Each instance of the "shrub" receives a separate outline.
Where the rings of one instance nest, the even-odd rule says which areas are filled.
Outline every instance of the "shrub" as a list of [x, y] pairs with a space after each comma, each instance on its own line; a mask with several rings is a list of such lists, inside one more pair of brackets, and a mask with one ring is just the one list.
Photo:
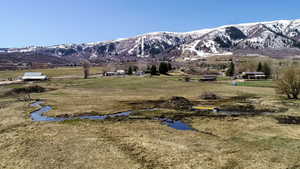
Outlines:
[[290, 67], [280, 73], [279, 76], [278, 80], [276, 82], [276, 88], [278, 93], [280, 94], [284, 94], [286, 95], [288, 99], [298, 99], [299, 93], [300, 95], [300, 69], [295, 67]]
[[185, 83], [186, 82], [190, 82], [191, 78], [187, 76], [185, 77], [184, 78]]

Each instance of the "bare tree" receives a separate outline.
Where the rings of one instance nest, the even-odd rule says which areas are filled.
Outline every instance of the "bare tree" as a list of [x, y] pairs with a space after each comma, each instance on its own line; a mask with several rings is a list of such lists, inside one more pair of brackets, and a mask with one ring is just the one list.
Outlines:
[[90, 73], [90, 69], [91, 65], [89, 61], [88, 60], [84, 60], [81, 62], [83, 69], [84, 75], [84, 79], [87, 79], [89, 77]]
[[300, 93], [300, 69], [294, 66], [293, 66], [286, 68], [287, 69], [279, 73], [278, 81], [277, 79], [276, 83], [276, 86], [277, 92], [281, 94], [285, 94], [288, 98], [289, 99], [298, 99], [298, 97]]

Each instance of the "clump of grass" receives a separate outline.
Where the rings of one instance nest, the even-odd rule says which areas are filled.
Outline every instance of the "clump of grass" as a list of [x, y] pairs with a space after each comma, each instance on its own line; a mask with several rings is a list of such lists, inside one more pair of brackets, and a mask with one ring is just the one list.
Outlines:
[[216, 100], [220, 98], [220, 97], [215, 94], [216, 93], [205, 91], [207, 92], [203, 92], [200, 97], [201, 99], [206, 100]]

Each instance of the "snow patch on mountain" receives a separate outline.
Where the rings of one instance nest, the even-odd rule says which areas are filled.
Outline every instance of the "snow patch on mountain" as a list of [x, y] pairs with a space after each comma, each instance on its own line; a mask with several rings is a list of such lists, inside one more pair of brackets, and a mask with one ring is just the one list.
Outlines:
[[297, 54], [294, 49], [300, 48], [300, 20], [279, 20], [279, 21], [248, 23], [221, 26], [216, 28], [205, 29], [182, 33], [172, 32], [156, 32], [138, 35], [138, 36], [130, 38], [125, 38], [109, 41], [78, 44], [64, 44], [45, 47], [35, 47], [19, 48], [0, 50], [3, 53], [7, 52], [8, 53], [40, 53], [61, 58], [86, 58], [96, 60], [117, 59], [115, 60], [145, 58], [155, 58], [162, 57], [172, 59], [177, 57], [181, 57], [185, 60], [192, 60], [199, 59], [215, 55], [231, 55], [240, 50], [255, 52], [263, 50], [276, 49], [293, 49], [293, 54]]

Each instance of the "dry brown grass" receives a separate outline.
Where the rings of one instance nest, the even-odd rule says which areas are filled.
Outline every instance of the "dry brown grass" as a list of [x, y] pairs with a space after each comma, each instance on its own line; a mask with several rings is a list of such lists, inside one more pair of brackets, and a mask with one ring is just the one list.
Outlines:
[[[45, 74], [49, 77], [52, 78], [52, 77], [71, 76], [82, 76], [83, 78], [83, 71], [82, 67], [59, 67], [61, 68], [49, 69], [34, 69], [26, 70], [8, 71], [0, 71], [0, 79], [6, 80], [9, 78], [16, 78], [21, 76], [26, 72], [41, 72]], [[91, 71], [90, 73], [91, 75], [99, 73], [102, 73], [103, 68], [101, 67], [92, 67], [90, 71]]]
[[[180, 169], [184, 168], [201, 169], [231, 169], [236, 168], [255, 169], [259, 168], [274, 169], [283, 169], [297, 167], [300, 157], [300, 126], [294, 125], [279, 125], [272, 115], [248, 117], [229, 117], [225, 118], [191, 117], [183, 120], [202, 132], [190, 131], [181, 131], [170, 128], [154, 120], [133, 120], [127, 119], [120, 121], [100, 121], [78, 120], [59, 122], [33, 123], [28, 117], [29, 108], [28, 103], [16, 102], [14, 97], [1, 97], [0, 102], [5, 104], [0, 110], [0, 168], [20, 168], [24, 169], [41, 168], [104, 168], [122, 168], [126, 169], [137, 168], [161, 168]], [[177, 80], [181, 77], [162, 77], [149, 78], [131, 77], [125, 78], [93, 78], [85, 80], [81, 79], [59, 79], [40, 83], [41, 86], [57, 89], [44, 93], [33, 94], [33, 98], [45, 99], [47, 105], [52, 105], [55, 109], [47, 114], [49, 115], [70, 114], [95, 111], [103, 114], [129, 110], [135, 107], [128, 102], [141, 102], [151, 100], [167, 99], [173, 96], [182, 96], [194, 101], [199, 101], [198, 95], [205, 91], [212, 91], [222, 97], [236, 96], [241, 93], [249, 93], [261, 97], [265, 104], [281, 104], [275, 94], [274, 89], [257, 87], [237, 87], [231, 86], [226, 83], [215, 83], [185, 82]], [[290, 110], [285, 114], [300, 115], [299, 106], [290, 106]], [[8, 86], [0, 89], [0, 92], [6, 91], [13, 86]], [[164, 111], [170, 113], [173, 111]]]

